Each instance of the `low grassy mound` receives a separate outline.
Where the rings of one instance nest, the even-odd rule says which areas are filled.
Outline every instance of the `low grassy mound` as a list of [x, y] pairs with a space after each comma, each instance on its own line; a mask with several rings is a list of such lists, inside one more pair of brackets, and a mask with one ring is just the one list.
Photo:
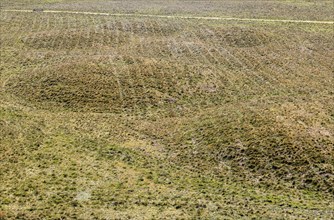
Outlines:
[[216, 174], [225, 177], [229, 174], [242, 180], [249, 180], [254, 183], [264, 183], [274, 187], [281, 183], [287, 184], [291, 187], [314, 189], [334, 193], [334, 157], [333, 116], [331, 116], [330, 109], [318, 103], [285, 103], [281, 105], [275, 104], [260, 108], [253, 106], [246, 107], [241, 105], [214, 109], [206, 112], [184, 126], [183, 132], [178, 131], [172, 138], [179, 137], [179, 158], [182, 163], [190, 163], [198, 169], [210, 171], [215, 170]]
[[230, 46], [230, 47], [243, 48], [261, 46], [265, 45], [271, 42], [275, 37], [271, 30], [262, 30], [258, 28], [246, 27], [237, 27], [233, 26], [229, 27], [226, 27], [218, 27], [220, 28], [215, 27], [211, 29], [207, 29], [206, 31], [201, 30], [201, 31], [197, 33], [198, 37], [203, 40], [208, 41], [214, 41], [223, 47]]
[[222, 35], [223, 40], [227, 45], [235, 47], [252, 47], [257, 46], [264, 45], [270, 42], [271, 38], [268, 34], [263, 31], [256, 30], [248, 28], [232, 28], [230, 30], [222, 31], [224, 32], [218, 34]]
[[152, 35], [162, 37], [168, 37], [177, 34], [182, 30], [181, 27], [171, 23], [159, 23], [155, 21], [143, 22], [135, 20], [129, 23], [122, 21], [116, 21], [97, 24], [95, 29], [79, 28], [69, 28], [65, 26], [61, 29], [55, 30], [45, 26], [45, 30], [34, 32], [20, 38], [21, 42], [29, 48], [38, 49], [55, 49], [60, 50], [77, 49], [109, 47], [109, 49], [113, 49], [121, 47], [125, 44], [128, 44], [135, 39], [129, 39], [132, 38], [138, 38], [134, 41], [141, 40], [138, 37], [151, 37]]
[[27, 46], [31, 48], [38, 49], [60, 49], [64, 50], [77, 48], [78, 49], [106, 46], [110, 47], [115, 46], [120, 46], [126, 42], [129, 37], [128, 34], [123, 33], [114, 31], [103, 32], [101, 31], [97, 32], [92, 30], [78, 29], [65, 29], [58, 31], [43, 31], [35, 33], [30, 34], [22, 38], [21, 41]]
[[7, 90], [16, 95], [41, 108], [65, 108], [74, 111], [105, 112], [118, 112], [124, 110], [132, 110], [148, 108], [175, 106], [176, 104], [185, 105], [200, 101], [205, 102], [213, 102], [217, 99], [222, 98], [224, 88], [220, 85], [219, 89], [215, 84], [215, 78], [211, 78], [197, 65], [191, 66], [179, 63], [172, 63], [168, 61], [162, 61], [158, 62], [153, 59], [138, 58], [129, 57], [115, 57], [101, 60], [98, 62], [86, 61], [78, 61], [38, 70], [32, 73], [30, 71], [13, 78], [6, 85]]
[[[118, 219], [164, 219], [168, 218], [187, 219], [220, 219], [227, 215], [237, 219], [245, 217], [277, 219], [284, 215], [290, 218], [304, 218], [320, 215], [325, 218], [333, 214], [329, 209], [331, 200], [300, 193], [298, 190], [291, 189], [273, 190], [263, 189], [249, 185], [245, 182], [230, 181], [205, 174], [196, 167], [181, 167], [157, 150], [156, 144], [151, 145], [151, 141], [133, 141], [114, 144], [102, 134], [109, 130], [120, 130], [114, 127], [125, 123], [126, 119], [113, 114], [65, 113], [28, 113], [9, 107], [0, 107], [0, 140], [3, 145], [0, 149], [0, 177], [3, 184], [0, 185], [0, 204], [5, 219], [64, 219], [68, 218], [79, 219], [107, 219], [112, 216]], [[110, 139], [115, 139], [114, 134], [110, 134]], [[153, 149], [152, 153], [147, 149]]]
[[139, 19], [133, 18], [134, 19], [129, 22], [125, 23], [121, 21], [108, 22], [99, 26], [102, 30], [109, 30], [131, 34], [133, 34], [137, 36], [142, 36], [149, 37], [156, 34], [156, 35], [165, 36], [165, 37], [177, 34], [181, 31], [183, 27], [178, 23], [167, 21], [169, 22], [163, 22], [163, 23], [153, 19], [148, 21], [143, 21]]

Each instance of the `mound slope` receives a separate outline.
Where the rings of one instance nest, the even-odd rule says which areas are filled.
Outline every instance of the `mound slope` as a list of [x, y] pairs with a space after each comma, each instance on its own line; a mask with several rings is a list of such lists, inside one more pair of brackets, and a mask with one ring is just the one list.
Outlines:
[[240, 106], [235, 106], [228, 108], [219, 108], [206, 112], [184, 127], [183, 132], [177, 132], [184, 135], [178, 135], [178, 145], [181, 150], [180, 156], [182, 161], [187, 161], [198, 168], [203, 170], [215, 167], [216, 174], [223, 177], [230, 172], [244, 180], [249, 180], [254, 183], [263, 183], [277, 187], [280, 183], [287, 184], [292, 187], [314, 189], [334, 193], [334, 133], [333, 119], [330, 108], [316, 102], [294, 103], [289, 103], [274, 104], [269, 107], [259, 108]]
[[40, 108], [53, 109], [65, 108], [74, 111], [103, 112], [118, 112], [124, 110], [133, 110], [145, 108], [168, 106], [178, 104], [188, 104], [192, 102], [191, 100], [205, 100], [211, 97], [215, 97], [223, 94], [223, 88], [215, 88], [212, 82], [216, 79], [209, 79], [208, 76], [202, 73], [199, 66], [189, 66], [184, 64], [165, 61], [158, 62], [152, 59], [140, 59], [133, 57], [115, 57], [111, 60], [105, 59], [98, 62], [76, 62], [64, 64], [39, 70], [33, 73], [27, 72], [10, 80], [6, 86], [7, 91], [28, 101]]

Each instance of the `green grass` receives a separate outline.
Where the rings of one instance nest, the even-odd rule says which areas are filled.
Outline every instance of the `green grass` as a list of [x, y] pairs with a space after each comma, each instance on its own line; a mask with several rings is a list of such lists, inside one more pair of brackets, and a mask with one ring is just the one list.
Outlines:
[[[253, 219], [333, 219], [334, 162], [333, 151], [334, 111], [332, 26], [328, 25], [300, 24], [275, 24], [240, 22], [197, 21], [174, 19], [122, 18], [82, 15], [1, 12], [0, 97], [0, 219]], [[76, 7], [63, 1], [66, 7]], [[93, 3], [85, 3], [81, 7], [86, 7]]]
[[[113, 216], [139, 218], [159, 218], [173, 216], [188, 218], [230, 216], [232, 218], [243, 218], [241, 216], [269, 218], [278, 218], [284, 215], [293, 218], [299, 218], [318, 213], [329, 218], [331, 214], [329, 207], [333, 204], [329, 197], [319, 192], [300, 190], [282, 186], [268, 187], [263, 185], [255, 186], [242, 181], [235, 181], [228, 173], [220, 177], [185, 166], [172, 162], [168, 154], [155, 155], [133, 146], [143, 146], [142, 142], [120, 145], [104, 142], [102, 138], [90, 139], [87, 133], [71, 128], [71, 122], [61, 127], [51, 120], [41, 121], [41, 117], [23, 115], [19, 112], [2, 111], [1, 117], [12, 126], [4, 126], [8, 132], [15, 134], [11, 127], [19, 128], [17, 132], [25, 133], [18, 140], [6, 135], [7, 139], [0, 140], [11, 148], [4, 148], [2, 163], [3, 179], [1, 206], [9, 218], [22, 218], [27, 219], [34, 218], [102, 218]], [[73, 118], [73, 114], [62, 117]], [[19, 124], [24, 121], [24, 125]]]

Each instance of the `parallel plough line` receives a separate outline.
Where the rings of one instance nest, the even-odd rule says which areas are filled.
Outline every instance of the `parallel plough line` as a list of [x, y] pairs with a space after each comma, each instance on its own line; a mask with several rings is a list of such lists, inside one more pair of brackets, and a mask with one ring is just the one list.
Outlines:
[[[131, 17], [145, 17], [175, 19], [188, 19], [209, 20], [217, 20], [230, 21], [228, 20], [235, 21], [260, 22], [271, 22], [292, 23], [300, 23], [321, 24], [334, 24], [334, 21], [327, 21], [305, 20], [298, 20], [270, 19], [266, 19], [244, 18], [222, 17], [203, 17], [189, 16], [167, 15], [163, 15], [141, 14], [131, 14], [109, 13], [95, 12], [73, 11], [61, 11], [49, 10], [45, 10], [38, 13], [55, 13], [76, 14], [94, 15], [109, 16]], [[11, 12], [25, 12], [30, 13], [35, 12], [32, 10], [2, 10], [0, 11]]]

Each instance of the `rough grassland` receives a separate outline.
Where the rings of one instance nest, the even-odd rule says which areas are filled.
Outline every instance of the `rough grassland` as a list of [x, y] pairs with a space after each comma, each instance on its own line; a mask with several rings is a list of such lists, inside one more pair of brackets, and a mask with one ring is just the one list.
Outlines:
[[89, 0], [26, 0], [2, 0], [1, 6], [6, 9], [23, 9], [44, 8], [52, 10], [62, 10], [91, 11], [100, 12], [123, 13], [149, 14], [166, 15], [185, 15], [208, 16], [236, 17], [253, 18], [300, 19], [307, 20], [333, 20], [333, 14], [334, 6], [332, 0], [166, 0], [156, 0], [152, 1], [142, 0]]
[[[0, 21], [0, 219], [334, 219], [334, 59], [333, 24], [276, 24], [228, 21], [200, 21], [176, 19], [138, 18], [60, 14], [0, 12]], [[134, 6], [127, 1], [67, 1], [50, 1], [42, 6], [49, 9], [86, 10], [93, 5], [95, 11], [130, 12], [138, 4], [136, 14], [146, 12], [229, 16], [239, 10], [243, 12], [238, 17], [247, 16], [247, 11], [259, 10], [259, 17], [304, 19], [310, 14], [320, 20], [331, 20], [326, 8], [333, 7], [326, 1], [268, 1], [259, 8], [260, 1], [223, 1], [199, 1], [197, 6], [188, 7], [189, 2], [168, 1], [163, 8], [161, 2], [137, 2]], [[2, 8], [35, 8], [38, 1], [2, 1]], [[272, 5], [290, 16], [270, 11]], [[297, 8], [297, 13], [282, 10], [293, 6]], [[201, 10], [207, 2], [206, 10]]]

